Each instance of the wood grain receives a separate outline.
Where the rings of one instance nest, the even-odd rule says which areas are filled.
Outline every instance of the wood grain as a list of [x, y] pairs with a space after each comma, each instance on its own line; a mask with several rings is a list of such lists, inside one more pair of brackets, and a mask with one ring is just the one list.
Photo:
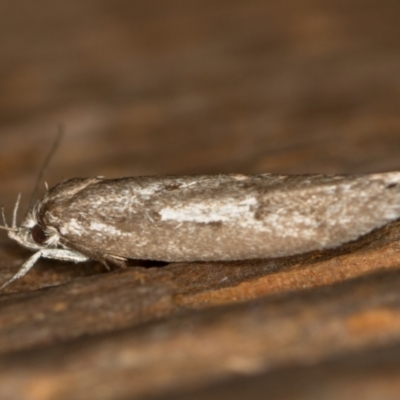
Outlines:
[[[23, 207], [27, 207], [37, 173], [61, 122], [66, 126], [66, 136], [44, 177], [51, 186], [65, 178], [103, 175], [108, 178], [154, 174], [232, 173], [361, 173], [400, 170], [400, 69], [398, 3], [389, 0], [321, 1], [173, 1], [72, 0], [68, 2], [18, 0], [4, 5], [0, 14], [0, 55], [0, 197], [9, 219], [18, 191], [23, 193]], [[252, 398], [349, 399], [358, 396], [371, 399], [396, 399], [399, 393], [400, 297], [399, 221], [337, 249], [282, 258], [244, 262], [131, 265], [127, 270], [109, 272], [96, 262], [79, 265], [41, 260], [28, 275], [0, 293], [0, 395], [1, 399], [56, 400], [149, 398], [154, 399], [229, 399]], [[0, 283], [10, 277], [30, 254], [0, 234]]]

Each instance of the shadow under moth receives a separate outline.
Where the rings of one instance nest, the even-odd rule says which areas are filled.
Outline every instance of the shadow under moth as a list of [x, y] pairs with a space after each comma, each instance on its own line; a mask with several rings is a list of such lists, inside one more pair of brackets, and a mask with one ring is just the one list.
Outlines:
[[91, 259], [123, 266], [128, 259], [155, 260], [171, 262], [198, 261], [237, 260], [286, 256], [334, 247], [357, 238], [400, 217], [400, 171], [367, 175], [278, 175], [270, 174], [248, 175], [235, 174], [208, 176], [164, 176], [132, 177], [108, 180], [101, 178], [78, 178], [65, 181], [47, 190], [43, 198], [37, 201], [21, 224], [17, 225], [18, 200], [14, 209], [12, 225], [8, 227], [3, 214], [4, 224], [1, 228], [7, 230], [10, 238], [35, 252], [22, 266], [19, 272], [1, 286], [0, 290], [27, 273], [41, 257], [65, 261], [82, 262]]

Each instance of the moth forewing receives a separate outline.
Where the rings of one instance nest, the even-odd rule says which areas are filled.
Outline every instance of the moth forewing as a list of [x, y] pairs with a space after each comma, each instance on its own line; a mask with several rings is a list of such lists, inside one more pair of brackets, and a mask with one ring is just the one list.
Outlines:
[[210, 261], [278, 257], [338, 246], [400, 217], [400, 172], [370, 175], [295, 175], [291, 176], [264, 174], [251, 176], [243, 175], [140, 177], [109, 180], [98, 178], [77, 178], [63, 182], [48, 190], [42, 200], [38, 201], [19, 228], [16, 227], [16, 206], [12, 228], [5, 227], [9, 232], [9, 236], [24, 246], [36, 251], [15, 276], [3, 286], [24, 275], [40, 257], [79, 262], [94, 259], [104, 263], [111, 262], [121, 265], [127, 259], [141, 259], [167, 261]]

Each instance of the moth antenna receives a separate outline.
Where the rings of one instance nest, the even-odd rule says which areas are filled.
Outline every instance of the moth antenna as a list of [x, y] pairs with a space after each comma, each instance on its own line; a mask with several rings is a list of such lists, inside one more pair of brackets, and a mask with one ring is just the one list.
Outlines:
[[7, 228], [9, 227], [7, 223], [5, 215], [4, 207], [5, 206], [1, 205], [1, 213], [3, 221], [3, 227]]
[[32, 207], [36, 196], [38, 192], [40, 182], [41, 182], [44, 174], [51, 160], [59, 146], [61, 141], [64, 134], [64, 126], [60, 124], [58, 128], [58, 132], [50, 150], [47, 155], [43, 163], [38, 175], [29, 203], [29, 206], [25, 214], [25, 216]]
[[13, 212], [12, 227], [11, 227], [13, 231], [17, 230], [17, 215], [20, 202], [21, 197], [21, 193], [19, 193], [17, 199]]
[[18, 229], [10, 228], [12, 227], [4, 226], [0, 225], [0, 229], [3, 230], [7, 231], [16, 232], [18, 231]]
[[18, 230], [16, 223], [16, 220], [17, 212], [19, 205], [21, 196], [19, 193], [16, 204], [14, 208], [13, 217], [13, 225], [10, 227], [7, 222], [6, 219], [5, 214], [4, 207], [2, 204], [1, 209], [1, 214], [3, 222], [3, 225], [0, 225], [0, 229], [8, 231], [17, 232]]
[[48, 183], [45, 181], [44, 184], [47, 192], [49, 190]]

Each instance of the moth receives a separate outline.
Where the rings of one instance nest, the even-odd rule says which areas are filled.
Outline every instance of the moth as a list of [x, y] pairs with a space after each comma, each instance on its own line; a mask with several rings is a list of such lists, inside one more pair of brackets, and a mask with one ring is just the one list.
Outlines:
[[4, 229], [8, 231], [8, 236], [35, 253], [22, 265], [18, 273], [0, 287], [2, 289], [28, 272], [40, 257], [78, 263], [91, 260], [125, 266], [128, 259], [155, 260], [170, 262], [232, 260], [278, 257], [335, 247], [359, 237], [400, 217], [400, 171], [367, 175], [277, 175], [271, 174], [247, 175], [235, 174], [208, 176], [162, 176], [134, 177], [107, 180], [103, 178], [76, 178], [65, 181], [47, 190], [43, 198], [37, 201], [20, 226], [17, 226], [18, 200], [14, 208], [12, 226], [8, 226], [4, 217]]

